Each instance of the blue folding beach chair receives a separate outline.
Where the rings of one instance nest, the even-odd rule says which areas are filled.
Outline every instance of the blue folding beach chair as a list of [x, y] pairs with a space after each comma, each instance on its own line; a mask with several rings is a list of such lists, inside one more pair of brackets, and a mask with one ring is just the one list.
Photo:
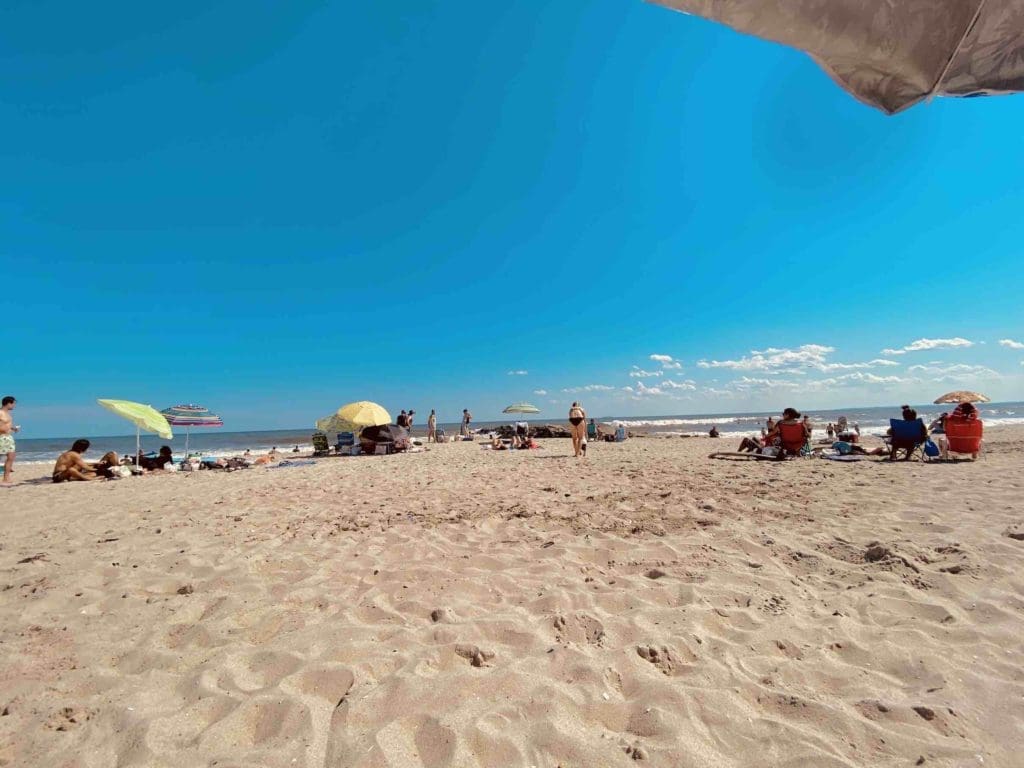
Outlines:
[[928, 456], [924, 449], [927, 442], [927, 433], [923, 420], [919, 418], [912, 421], [900, 419], [890, 419], [890, 452], [893, 448], [908, 450], [908, 459], [918, 455], [921, 461], [928, 461]]

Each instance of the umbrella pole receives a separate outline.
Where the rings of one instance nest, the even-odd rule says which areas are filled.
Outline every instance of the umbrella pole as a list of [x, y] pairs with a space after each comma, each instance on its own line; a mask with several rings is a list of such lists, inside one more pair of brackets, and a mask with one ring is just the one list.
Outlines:
[[187, 460], [189, 455], [188, 451], [189, 447], [189, 437], [190, 427], [186, 424], [186, 431], [185, 454], [185, 459]]
[[139, 466], [140, 458], [139, 460], [139, 455], [141, 451], [140, 433], [141, 431], [140, 427], [137, 426], [136, 443], [135, 462], [136, 466]]

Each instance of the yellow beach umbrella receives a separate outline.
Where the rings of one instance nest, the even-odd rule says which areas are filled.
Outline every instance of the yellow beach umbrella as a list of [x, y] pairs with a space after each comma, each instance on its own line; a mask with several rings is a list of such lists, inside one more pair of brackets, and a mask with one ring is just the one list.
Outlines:
[[169, 440], [173, 438], [172, 430], [166, 418], [160, 412], [148, 405], [130, 401], [111, 399], [98, 399], [98, 404], [133, 423], [136, 427], [137, 446], [136, 457], [140, 449], [140, 434], [142, 430], [152, 433]]
[[387, 425], [392, 423], [391, 417], [387, 410], [375, 403], [368, 401], [359, 401], [342, 406], [334, 415], [317, 421], [317, 427], [323, 431], [337, 430], [342, 431], [348, 430], [357, 431], [363, 427]]

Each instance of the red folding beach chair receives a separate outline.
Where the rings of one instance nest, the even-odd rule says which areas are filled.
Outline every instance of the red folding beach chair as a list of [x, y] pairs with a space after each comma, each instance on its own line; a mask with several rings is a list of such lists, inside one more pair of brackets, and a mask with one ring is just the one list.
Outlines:
[[962, 418], [952, 415], [946, 418], [945, 427], [945, 435], [949, 452], [964, 454], [971, 454], [972, 459], [976, 459], [981, 450], [983, 435], [983, 421], [975, 417]]
[[798, 456], [803, 454], [807, 439], [806, 432], [804, 427], [801, 423], [791, 424], [787, 424], [783, 423], [778, 425], [780, 438], [784, 454]]

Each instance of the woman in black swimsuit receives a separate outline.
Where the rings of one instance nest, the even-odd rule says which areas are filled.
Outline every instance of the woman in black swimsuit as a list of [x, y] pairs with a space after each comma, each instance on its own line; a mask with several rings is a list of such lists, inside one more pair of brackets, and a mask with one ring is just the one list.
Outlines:
[[585, 424], [586, 416], [584, 409], [580, 406], [578, 402], [573, 402], [569, 412], [569, 420], [571, 427], [574, 455], [578, 458], [585, 449], [585, 442], [586, 428]]

